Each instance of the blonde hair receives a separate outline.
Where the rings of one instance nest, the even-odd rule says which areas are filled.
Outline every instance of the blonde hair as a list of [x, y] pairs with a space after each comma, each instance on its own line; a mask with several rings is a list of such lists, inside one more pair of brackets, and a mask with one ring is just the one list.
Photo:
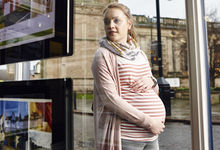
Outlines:
[[105, 15], [105, 14], [109, 9], [113, 8], [117, 8], [121, 10], [127, 17], [128, 19], [132, 20], [132, 25], [130, 30], [128, 30], [128, 34], [136, 41], [137, 40], [136, 35], [135, 29], [134, 26], [134, 22], [133, 17], [131, 13], [129, 8], [123, 4], [114, 2], [109, 4], [108, 4], [103, 11], [103, 15]]

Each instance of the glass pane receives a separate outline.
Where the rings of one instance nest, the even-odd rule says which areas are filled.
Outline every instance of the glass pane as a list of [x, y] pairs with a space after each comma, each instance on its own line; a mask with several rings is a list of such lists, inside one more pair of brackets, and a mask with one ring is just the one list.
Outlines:
[[213, 135], [213, 143], [214, 149], [218, 149], [220, 148], [219, 141], [220, 125], [219, 127], [220, 113], [220, 11], [219, 7], [217, 7], [220, 3], [215, 1], [211, 1], [205, 0], [205, 4], [207, 27], [208, 37], [209, 65], [210, 77], [211, 97], [211, 105], [212, 115]]
[[[170, 104], [167, 102], [168, 100], [163, 99], [166, 108], [171, 108], [167, 110], [166, 124], [165, 122], [166, 127], [163, 133], [159, 137], [160, 149], [191, 149], [191, 138], [190, 115], [189, 92], [189, 88], [187, 54], [186, 30], [185, 9], [185, 0], [177, 1], [170, 1], [166, 0], [164, 1], [160, 1], [160, 11], [161, 35], [162, 53], [163, 75], [165, 79], [170, 85], [171, 90], [174, 90], [175, 96], [170, 100]], [[159, 70], [158, 64], [157, 37], [157, 29], [156, 22], [157, 24], [156, 11], [156, 0], [151, 0], [147, 2], [142, 1], [143, 5], [137, 6], [141, 3], [136, 3], [132, 1], [122, 0], [120, 1], [127, 4], [131, 7], [133, 11], [138, 10], [134, 12], [136, 21], [136, 28], [139, 35], [145, 36], [144, 40], [140, 39], [139, 42], [145, 41], [144, 44], [140, 43], [142, 47], [140, 47], [144, 50], [148, 57], [149, 61], [151, 61], [152, 71], [154, 75], [158, 78], [159, 76], [158, 72]], [[171, 115], [167, 114], [170, 110]], [[143, 22], [144, 18], [146, 18], [145, 22]], [[142, 45], [146, 45], [144, 48]], [[175, 11], [178, 9], [180, 11]]]
[[[188, 79], [187, 53], [186, 42], [185, 15], [181, 16], [181, 19], [176, 16], [168, 16], [161, 11], [161, 20], [163, 60], [164, 77], [172, 84], [171, 88], [175, 90], [176, 97], [171, 99], [171, 116], [168, 115], [165, 130], [161, 135], [159, 139], [161, 149], [191, 149], [191, 135], [189, 122], [190, 114], [189, 106]], [[80, 54], [76, 61], [82, 65], [87, 64], [91, 65], [89, 60], [99, 46], [98, 41], [101, 37], [105, 35], [102, 20], [103, 20], [102, 16], [97, 16], [97, 14], [101, 15], [101, 11], [106, 3], [97, 2], [98, 6], [91, 5], [95, 2], [88, 3], [90, 1], [79, 1], [80, 6], [76, 5], [76, 19], [75, 29], [78, 31], [75, 35], [75, 42], [77, 51], [75, 52]], [[130, 1], [118, 1], [127, 5], [130, 7], [134, 16], [135, 24], [137, 35], [137, 40], [141, 49], [145, 52], [152, 67], [152, 71], [155, 77], [158, 78], [157, 42], [156, 13], [155, 15], [156, 9], [155, 1], [150, 1], [146, 4], [145, 0], [140, 2], [138, 6], [136, 2]], [[93, 134], [94, 134], [92, 121], [93, 122], [91, 107], [91, 102], [92, 96], [88, 92], [92, 83], [86, 77], [88, 78], [90, 71], [81, 70], [79, 77], [83, 77], [84, 81], [80, 79], [75, 80], [75, 89], [78, 87], [83, 85], [86, 90], [87, 94], [83, 93], [85, 91], [77, 91], [76, 97], [75, 123], [75, 148], [90, 149], [94, 144]], [[177, 5], [174, 1], [170, 2], [166, 1], [166, 5]], [[165, 6], [161, 4], [161, 10], [166, 10]], [[90, 8], [90, 12], [86, 12], [88, 8]], [[170, 136], [170, 140], [165, 140]], [[90, 27], [94, 30], [89, 31]], [[146, 5], [147, 6], [142, 8], [140, 7]], [[88, 21], [91, 19], [96, 21]], [[77, 117], [80, 121], [76, 121]], [[84, 13], [80, 12], [82, 9]], [[181, 144], [186, 143], [188, 144]]]
[[[99, 46], [99, 39], [105, 36], [105, 32], [102, 12], [106, 5], [111, 2], [121, 2], [129, 7], [133, 16], [137, 37], [137, 41], [141, 49], [146, 54], [154, 76], [157, 80], [159, 78], [158, 55], [157, 46], [158, 48], [157, 35], [156, 0], [140, 0], [136, 1], [130, 0], [75, 0], [74, 9], [75, 13], [74, 20], [74, 53], [72, 56], [35, 61], [30, 62], [31, 71], [30, 80], [39, 79], [62, 78], [69, 77], [73, 79], [74, 125], [74, 149], [81, 150], [95, 150], [94, 129], [94, 123], [92, 107], [93, 100], [94, 84], [91, 68], [92, 60], [95, 53]], [[163, 100], [166, 108], [171, 114], [167, 113], [164, 132], [160, 134], [159, 139], [160, 150], [173, 149], [191, 149], [191, 138], [190, 115], [189, 86], [188, 53], [186, 35], [185, 4], [184, 0], [177, 1], [171, 0], [164, 0], [160, 2], [160, 12], [162, 51], [163, 76], [170, 86], [169, 93], [173, 90], [175, 96], [170, 98], [170, 100]], [[219, 148], [219, 136], [220, 129], [218, 125], [220, 117], [219, 101], [220, 95], [220, 83], [218, 62], [220, 64], [219, 45], [219, 11], [213, 6], [220, 6], [210, 0], [206, 0], [207, 10], [207, 14], [208, 28], [208, 35], [210, 55], [210, 59], [213, 63], [216, 78], [210, 81], [212, 88], [211, 98], [212, 108], [213, 132], [215, 150]], [[14, 80], [15, 69], [14, 64], [0, 67], [0, 80]], [[213, 87], [213, 81], [216, 81]]]

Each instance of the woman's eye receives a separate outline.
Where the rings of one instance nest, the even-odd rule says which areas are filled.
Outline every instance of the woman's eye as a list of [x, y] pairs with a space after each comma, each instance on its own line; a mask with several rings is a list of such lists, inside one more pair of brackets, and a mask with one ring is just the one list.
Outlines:
[[105, 20], [104, 18], [104, 23], [105, 25], [109, 25], [112, 20], [115, 24], [119, 24], [120, 23], [120, 19], [114, 18], [116, 19], [110, 20], [106, 18]]
[[105, 25], [109, 25], [110, 23], [111, 22], [107, 19], [104, 19], [104, 23]]
[[120, 21], [120, 20], [116, 18], [115, 20], [114, 18], [114, 23], [118, 24]]

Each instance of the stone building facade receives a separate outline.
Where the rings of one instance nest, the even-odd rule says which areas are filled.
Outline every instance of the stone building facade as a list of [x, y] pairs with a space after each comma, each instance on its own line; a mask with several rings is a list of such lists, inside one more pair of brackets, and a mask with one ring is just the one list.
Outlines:
[[[74, 26], [74, 54], [71, 56], [63, 58], [59, 58], [44, 60], [41, 63], [42, 71], [41, 78], [59, 78], [68, 77], [73, 78], [75, 84], [74, 86], [76, 90], [84, 91], [93, 89], [92, 81], [91, 65], [92, 59], [95, 52], [99, 46], [98, 40], [105, 35], [104, 28], [102, 12], [104, 8], [109, 2], [113, 2], [115, 0], [99, 0], [93, 1], [77, 0], [75, 2], [74, 13], [75, 11]], [[178, 57], [181, 52], [181, 42], [185, 42], [186, 37], [185, 20], [165, 18], [161, 18], [161, 25], [162, 47], [163, 67], [164, 77], [174, 77], [188, 78], [187, 73], [187, 69], [184, 73], [183, 69], [185, 64], [179, 62], [185, 62], [182, 57]], [[148, 57], [151, 63], [151, 43], [157, 39], [156, 18], [147, 18], [146, 16], [138, 15], [133, 15], [134, 17], [137, 36], [138, 42], [142, 50], [146, 53]], [[158, 68], [156, 64], [152, 64], [153, 69], [156, 75]], [[188, 82], [183, 81], [180, 86], [187, 86]]]
[[[89, 91], [93, 89], [93, 82], [91, 70], [91, 64], [93, 56], [95, 52], [99, 46], [99, 39], [105, 35], [104, 28], [102, 12], [104, 8], [108, 3], [113, 2], [118, 0], [76, 0], [74, 10], [75, 14], [74, 19], [74, 53], [72, 56], [60, 58], [50, 59], [41, 61], [41, 74], [34, 78], [59, 78], [68, 77], [73, 78], [74, 84], [74, 89], [78, 91]], [[180, 78], [180, 87], [188, 87], [188, 70], [187, 59], [186, 36], [186, 24], [185, 20], [180, 19], [168, 18], [161, 18], [161, 32], [163, 67], [163, 74], [165, 78], [170, 77]], [[146, 53], [148, 57], [150, 62], [152, 62], [152, 58], [151, 56], [153, 47], [151, 43], [155, 43], [157, 37], [156, 18], [149, 18], [145, 16], [141, 15], [133, 15], [134, 17], [137, 36], [138, 42], [142, 50]], [[157, 76], [158, 70], [158, 64], [152, 63], [152, 67], [154, 75]]]
[[115, 0], [95, 0], [91, 1], [83, 0], [75, 0], [74, 15], [74, 53], [72, 56], [63, 58], [57, 58], [53, 59], [45, 60], [41, 62], [43, 71], [41, 77], [46, 78], [59, 78], [68, 77], [73, 78], [74, 84], [74, 89], [82, 91], [89, 90], [93, 90], [93, 83], [91, 69], [91, 64], [93, 56], [95, 52], [99, 46], [98, 42], [100, 38], [105, 35], [102, 14], [104, 7], [109, 3]]

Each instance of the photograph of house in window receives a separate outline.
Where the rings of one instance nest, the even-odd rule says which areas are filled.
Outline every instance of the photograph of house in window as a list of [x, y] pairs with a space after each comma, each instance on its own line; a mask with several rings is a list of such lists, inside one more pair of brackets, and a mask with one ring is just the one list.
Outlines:
[[54, 37], [55, 25], [54, 23], [55, 19], [55, 1], [51, 0], [0, 0], [0, 50], [3, 49], [24, 44], [28, 43], [42, 40]]
[[47, 99], [14, 99], [10, 98], [4, 99], [0, 99], [0, 118], [1, 116], [0, 123], [0, 149], [29, 150], [33, 150], [37, 149], [46, 150], [51, 149], [52, 139], [52, 104], [51, 100]]

